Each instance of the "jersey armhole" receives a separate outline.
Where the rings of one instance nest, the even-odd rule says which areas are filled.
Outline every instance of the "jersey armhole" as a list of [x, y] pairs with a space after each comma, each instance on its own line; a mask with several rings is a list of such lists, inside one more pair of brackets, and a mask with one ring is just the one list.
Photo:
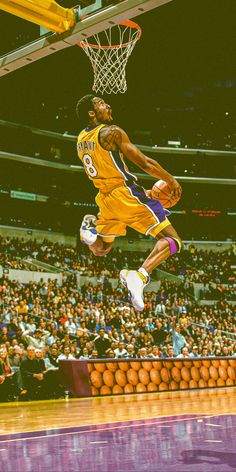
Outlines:
[[101, 131], [106, 125], [105, 125], [101, 127], [98, 132], [98, 143], [103, 150], [106, 151], [105, 147], [104, 149], [101, 143], [100, 137], [100, 133]]

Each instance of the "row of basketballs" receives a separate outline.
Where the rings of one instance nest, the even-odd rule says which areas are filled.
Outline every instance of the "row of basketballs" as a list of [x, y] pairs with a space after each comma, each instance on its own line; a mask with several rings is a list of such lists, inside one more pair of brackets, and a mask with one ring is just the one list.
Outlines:
[[142, 361], [109, 362], [89, 363], [88, 365], [92, 395], [127, 394], [131, 393], [150, 392], [172, 390], [177, 390], [212, 387], [231, 386], [235, 385], [236, 373], [236, 359], [205, 359], [203, 360], [196, 360]]

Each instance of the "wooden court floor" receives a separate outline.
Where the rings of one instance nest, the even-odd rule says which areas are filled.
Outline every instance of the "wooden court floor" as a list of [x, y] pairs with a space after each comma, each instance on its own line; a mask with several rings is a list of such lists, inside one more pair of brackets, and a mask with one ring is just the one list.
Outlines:
[[236, 465], [236, 387], [175, 392], [141, 394], [107, 397], [4, 404], [0, 404], [0, 472], [7, 472], [221, 472], [235, 472]]
[[196, 415], [209, 416], [229, 414], [236, 414], [236, 387], [224, 388], [187, 391], [139, 394], [79, 399], [58, 400], [18, 403], [0, 403], [0, 435], [10, 435], [15, 433], [32, 432], [43, 430], [49, 430], [122, 422], [183, 415]]

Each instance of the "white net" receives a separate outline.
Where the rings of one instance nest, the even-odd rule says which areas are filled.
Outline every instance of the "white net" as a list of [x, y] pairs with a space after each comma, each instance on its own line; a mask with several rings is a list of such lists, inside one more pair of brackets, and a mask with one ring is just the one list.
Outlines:
[[93, 91], [110, 94], [113, 93], [125, 93], [127, 89], [126, 76], [126, 67], [128, 59], [132, 52], [137, 41], [141, 35], [141, 29], [135, 22], [127, 21], [114, 26], [100, 33], [94, 35], [90, 38], [82, 41], [79, 44], [83, 49], [89, 58], [91, 62], [94, 74], [94, 78]]

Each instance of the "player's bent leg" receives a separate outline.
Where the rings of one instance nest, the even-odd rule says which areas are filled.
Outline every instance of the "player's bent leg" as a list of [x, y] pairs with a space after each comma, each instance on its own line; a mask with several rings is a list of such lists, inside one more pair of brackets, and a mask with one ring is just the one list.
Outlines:
[[162, 230], [163, 231], [156, 236], [158, 240], [154, 248], [142, 265], [142, 268], [149, 274], [158, 266], [165, 260], [172, 255], [180, 251], [182, 247], [182, 243], [181, 239], [172, 225], [168, 225], [167, 227]]
[[99, 235], [96, 226], [97, 220], [94, 215], [85, 215], [82, 222], [80, 229], [80, 237], [81, 241], [88, 246], [95, 256], [103, 256], [109, 253], [112, 247], [113, 242], [115, 237], [109, 235], [102, 237], [104, 236]]
[[87, 245], [90, 246], [95, 243], [97, 238], [98, 234], [96, 227], [96, 223], [97, 219], [94, 215], [85, 215], [82, 221], [82, 223], [80, 229], [80, 236], [81, 242], [82, 242]]
[[159, 265], [171, 255], [181, 251], [182, 242], [172, 225], [168, 225], [164, 230], [156, 236], [158, 240], [154, 248], [142, 265], [137, 271], [124, 269], [120, 273], [120, 281], [128, 290], [130, 300], [133, 305], [138, 311], [142, 311], [144, 308], [143, 293], [144, 287], [148, 284], [150, 279], [149, 275], [155, 267]]

